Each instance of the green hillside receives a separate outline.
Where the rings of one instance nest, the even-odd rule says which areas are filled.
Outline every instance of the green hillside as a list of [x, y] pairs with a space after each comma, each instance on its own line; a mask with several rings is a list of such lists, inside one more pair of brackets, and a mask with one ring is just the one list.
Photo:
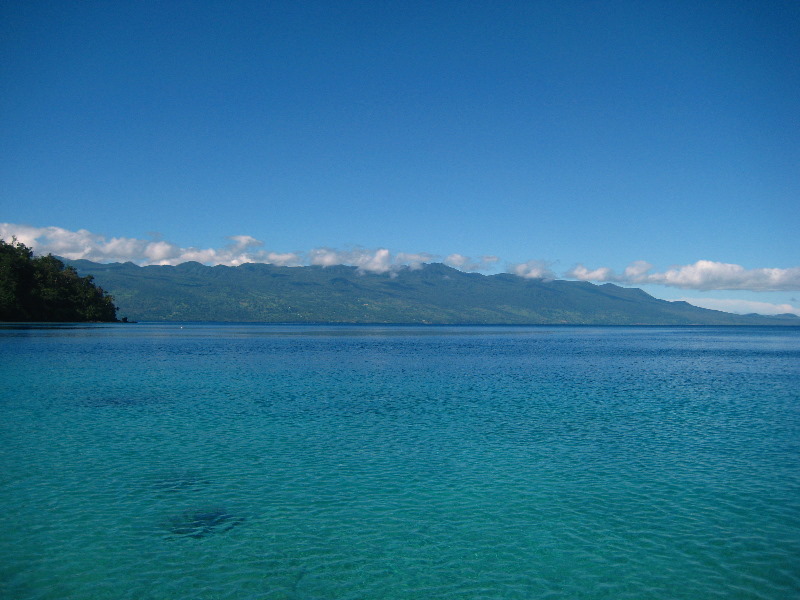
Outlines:
[[484, 324], [741, 324], [800, 324], [800, 319], [737, 315], [694, 307], [686, 303], [658, 300], [638, 289], [624, 288], [612, 284], [596, 285], [585, 282], [526, 279], [511, 274], [487, 275], [462, 272], [441, 264], [429, 264], [417, 270], [406, 269], [384, 274], [361, 273], [354, 267], [281, 267], [265, 264], [247, 264], [236, 267], [218, 266], [211, 267], [192, 262], [174, 266], [138, 266], [131, 263], [101, 264], [78, 260], [69, 262], [81, 273], [92, 274], [100, 285], [111, 291], [122, 315], [138, 321], [187, 321]]

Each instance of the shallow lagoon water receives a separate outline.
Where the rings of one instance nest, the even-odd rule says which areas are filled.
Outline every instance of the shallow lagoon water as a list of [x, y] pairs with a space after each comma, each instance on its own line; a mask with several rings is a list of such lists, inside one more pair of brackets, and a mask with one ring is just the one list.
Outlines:
[[800, 328], [429, 327], [140, 324], [0, 328], [0, 597], [14, 599], [210, 599], [759, 598], [800, 598]]

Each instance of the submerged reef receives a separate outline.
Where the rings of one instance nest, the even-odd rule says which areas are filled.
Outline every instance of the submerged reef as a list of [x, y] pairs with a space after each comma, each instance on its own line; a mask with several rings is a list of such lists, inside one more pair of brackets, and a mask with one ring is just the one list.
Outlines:
[[206, 537], [212, 534], [227, 532], [244, 521], [244, 517], [233, 515], [221, 506], [203, 509], [185, 511], [167, 518], [163, 523], [163, 527], [173, 535], [198, 539]]

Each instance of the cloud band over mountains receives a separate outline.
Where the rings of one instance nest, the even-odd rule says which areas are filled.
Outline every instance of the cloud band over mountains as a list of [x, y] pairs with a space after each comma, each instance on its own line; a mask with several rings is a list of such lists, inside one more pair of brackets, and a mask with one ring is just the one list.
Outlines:
[[500, 259], [495, 256], [484, 256], [477, 259], [455, 253], [444, 257], [424, 252], [416, 253], [393, 253], [384, 248], [373, 250], [362, 248], [344, 250], [322, 247], [305, 252], [277, 252], [264, 250], [262, 241], [247, 235], [228, 236], [229, 243], [221, 248], [186, 248], [167, 241], [117, 237], [110, 238], [84, 229], [73, 231], [54, 226], [41, 228], [0, 222], [0, 238], [8, 241], [15, 238], [39, 254], [51, 253], [71, 260], [85, 259], [96, 262], [131, 262], [141, 265], [175, 265], [190, 261], [211, 265], [237, 266], [246, 263], [266, 263], [282, 266], [316, 265], [321, 266], [348, 265], [357, 267], [364, 272], [383, 273], [404, 267], [419, 268], [425, 263], [438, 261], [464, 271], [489, 271]]
[[[276, 252], [263, 249], [264, 243], [248, 235], [230, 236], [228, 244], [221, 248], [185, 248], [164, 240], [117, 237], [108, 238], [84, 229], [73, 231], [57, 227], [34, 227], [0, 222], [0, 238], [9, 241], [14, 238], [41, 254], [51, 253], [71, 260], [85, 259], [97, 262], [133, 262], [140, 265], [174, 265], [193, 260], [204, 264], [235, 266], [246, 263], [267, 263], [282, 266], [318, 265], [322, 266], [345, 265], [354, 266], [365, 272], [384, 273], [401, 268], [419, 268], [423, 263], [441, 262], [463, 271], [491, 271], [500, 262], [498, 256], [483, 256], [477, 259], [455, 253], [444, 257], [424, 252], [414, 253], [393, 253], [384, 248], [374, 250], [362, 248], [343, 250], [328, 248], [316, 248], [306, 252]], [[653, 266], [644, 261], [634, 261], [620, 274], [607, 267], [590, 269], [580, 264], [564, 273], [562, 277], [575, 280], [640, 285], [651, 284], [706, 291], [714, 290], [787, 291], [800, 290], [800, 267], [746, 269], [740, 265], [700, 260], [693, 264], [673, 267], [663, 272], [653, 272]], [[524, 263], [506, 264], [506, 271], [526, 278], [553, 279], [557, 277], [549, 261], [531, 260]]]
[[700, 260], [693, 264], [673, 267], [661, 273], [652, 273], [652, 265], [644, 261], [634, 261], [620, 275], [606, 267], [590, 270], [582, 265], [577, 266], [565, 273], [565, 277], [585, 281], [608, 282], [637, 285], [652, 284], [688, 289], [705, 290], [793, 291], [800, 289], [800, 267], [783, 269], [775, 268], [746, 269], [740, 265], [704, 260]]

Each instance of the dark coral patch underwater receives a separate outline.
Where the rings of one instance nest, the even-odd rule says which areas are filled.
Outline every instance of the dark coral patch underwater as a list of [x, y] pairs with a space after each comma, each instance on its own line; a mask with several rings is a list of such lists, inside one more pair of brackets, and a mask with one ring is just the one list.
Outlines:
[[206, 509], [185, 511], [167, 518], [162, 526], [173, 535], [198, 539], [214, 534], [225, 533], [245, 521], [244, 517], [233, 515], [223, 508], [217, 507]]

